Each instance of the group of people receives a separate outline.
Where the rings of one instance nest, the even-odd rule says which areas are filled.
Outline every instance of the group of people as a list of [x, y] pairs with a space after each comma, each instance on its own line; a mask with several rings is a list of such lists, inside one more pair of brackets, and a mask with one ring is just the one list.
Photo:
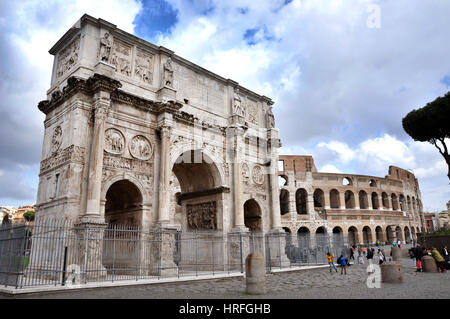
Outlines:
[[423, 256], [428, 255], [433, 257], [438, 267], [439, 271], [443, 273], [450, 269], [450, 252], [446, 246], [440, 251], [435, 247], [428, 249], [417, 244], [416, 246], [409, 249], [409, 255], [413, 262], [413, 266], [415, 266], [417, 272], [422, 272], [422, 264], [421, 260]]
[[[367, 259], [369, 264], [372, 264], [375, 253], [375, 248], [368, 248], [354, 245], [350, 247], [350, 255], [348, 259], [342, 253], [337, 260], [337, 264], [341, 267], [341, 274], [347, 274], [347, 266], [351, 265], [350, 261], [355, 259], [355, 251], [357, 248], [358, 256], [358, 264], [365, 264], [363, 256]], [[334, 263], [334, 256], [329, 251], [327, 254], [328, 261], [330, 268], [330, 274], [334, 268], [337, 273], [338, 271]], [[379, 259], [379, 264], [381, 264], [387, 260], [384, 253], [384, 249], [378, 248], [377, 254]]]

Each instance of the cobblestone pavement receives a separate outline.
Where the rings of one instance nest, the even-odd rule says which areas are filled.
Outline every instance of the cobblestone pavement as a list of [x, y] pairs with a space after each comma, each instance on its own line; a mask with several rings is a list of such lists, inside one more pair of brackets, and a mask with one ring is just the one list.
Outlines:
[[[33, 294], [15, 296], [14, 299], [25, 298], [140, 298], [165, 299], [236, 299], [240, 298], [251, 299], [257, 298], [272, 299], [287, 299], [308, 298], [312, 299], [327, 298], [362, 298], [366, 299], [419, 298], [433, 299], [440, 298], [450, 298], [450, 272], [444, 273], [416, 273], [410, 259], [403, 259], [404, 282], [400, 284], [381, 284], [381, 288], [368, 288], [366, 282], [368, 275], [366, 271], [367, 265], [353, 265], [348, 268], [347, 275], [340, 275], [340, 268], [338, 273], [334, 272], [330, 273], [328, 268], [278, 273], [267, 275], [266, 280], [267, 294], [259, 296], [252, 296], [245, 294], [245, 278], [238, 278], [216, 279], [207, 281], [170, 283], [108, 288], [100, 288], [89, 290]], [[0, 298], [8, 298], [5, 296], [0, 296]]]

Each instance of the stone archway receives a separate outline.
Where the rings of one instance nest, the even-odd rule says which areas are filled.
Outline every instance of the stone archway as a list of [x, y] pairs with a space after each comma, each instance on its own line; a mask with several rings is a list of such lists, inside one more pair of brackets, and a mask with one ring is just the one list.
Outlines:
[[255, 199], [248, 199], [244, 204], [244, 218], [245, 226], [252, 232], [262, 232], [262, 214], [261, 209], [259, 205], [256, 201]]
[[356, 227], [354, 226], [350, 226], [348, 230], [348, 241], [350, 245], [357, 244], [359, 243], [358, 231]]
[[327, 232], [325, 228], [325, 227], [322, 226], [317, 228], [315, 234], [315, 238], [316, 246], [320, 247], [324, 247], [328, 246], [328, 239]]
[[363, 237], [363, 242], [364, 244], [368, 244], [372, 243], [372, 233], [370, 227], [366, 226], [364, 226], [362, 231]]
[[139, 189], [135, 184], [128, 180], [120, 180], [113, 183], [108, 189], [106, 193], [105, 212], [105, 222], [108, 224], [118, 225], [116, 224], [127, 225], [133, 225], [131, 226], [141, 225], [142, 221], [142, 206], [143, 198]]
[[223, 229], [223, 204], [224, 200], [223, 195], [229, 192], [230, 189], [222, 186], [223, 181], [219, 169], [212, 159], [201, 150], [190, 150], [182, 153], [176, 160], [172, 167], [172, 171], [178, 182], [179, 190], [176, 200], [182, 206], [181, 229], [189, 231], [205, 230], [214, 231]]
[[143, 197], [141, 192], [135, 184], [128, 180], [123, 179], [114, 182], [109, 187], [106, 193], [105, 212], [104, 217], [108, 227], [104, 233], [104, 238], [101, 258], [103, 266], [110, 272], [113, 268], [115, 274], [126, 274], [130, 271], [134, 270], [139, 259], [140, 242], [139, 239], [140, 235], [137, 229], [142, 226], [143, 218]]
[[383, 231], [381, 227], [379, 226], [378, 225], [375, 229], [376, 241], [384, 242], [385, 240], [383, 233]]
[[332, 229], [333, 234], [333, 245], [338, 246], [342, 246], [344, 243], [344, 236], [342, 228], [338, 226], [337, 226]]
[[300, 227], [297, 233], [299, 248], [309, 248], [310, 246], [310, 230], [306, 227]]

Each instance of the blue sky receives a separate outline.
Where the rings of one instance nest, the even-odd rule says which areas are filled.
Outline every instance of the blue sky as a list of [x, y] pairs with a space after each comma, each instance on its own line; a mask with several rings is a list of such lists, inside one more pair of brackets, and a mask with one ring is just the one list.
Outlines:
[[47, 52], [59, 38], [85, 13], [104, 19], [137, 36], [175, 51], [179, 55], [226, 78], [231, 78], [248, 88], [275, 100], [274, 111], [283, 144], [280, 154], [312, 154], [319, 171], [339, 172], [386, 176], [390, 164], [410, 169], [418, 176], [425, 210], [443, 210], [450, 195], [446, 164], [435, 148], [427, 143], [414, 142], [401, 128], [401, 119], [412, 109], [421, 107], [450, 90], [450, 42], [448, 38], [448, 18], [450, 14], [450, 2], [443, 0], [402, 0], [392, 1], [370, 0], [316, 0], [268, 1], [233, 0], [225, 1], [203, 0], [158, 0], [150, 1], [128, 0], [102, 2], [94, 0], [0, 1], [1, 73], [3, 79], [0, 89], [3, 98], [0, 104], [0, 146], [3, 151], [0, 157], [0, 205], [22, 205], [34, 202], [36, 196], [43, 132], [43, 116], [37, 109], [37, 103], [44, 98], [49, 85], [53, 57]]

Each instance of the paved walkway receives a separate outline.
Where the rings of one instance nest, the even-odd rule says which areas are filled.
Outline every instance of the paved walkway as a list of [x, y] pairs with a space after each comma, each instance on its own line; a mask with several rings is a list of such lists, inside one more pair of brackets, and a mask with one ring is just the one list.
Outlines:
[[338, 273], [330, 273], [328, 268], [278, 273], [267, 275], [267, 294], [260, 296], [252, 296], [245, 294], [245, 279], [241, 277], [209, 280], [196, 282], [182, 282], [146, 285], [108, 288], [99, 288], [90, 290], [43, 293], [27, 295], [19, 295], [14, 297], [0, 296], [0, 298], [90, 298], [140, 298], [163, 299], [247, 299], [262, 298], [266, 299], [327, 298], [362, 298], [366, 299], [423, 298], [429, 299], [444, 298], [450, 298], [450, 272], [444, 273], [416, 273], [410, 259], [404, 259], [404, 284], [381, 284], [381, 288], [368, 288], [366, 282], [368, 275], [366, 271], [367, 265], [353, 265], [349, 267], [347, 275], [340, 275], [340, 268]]

